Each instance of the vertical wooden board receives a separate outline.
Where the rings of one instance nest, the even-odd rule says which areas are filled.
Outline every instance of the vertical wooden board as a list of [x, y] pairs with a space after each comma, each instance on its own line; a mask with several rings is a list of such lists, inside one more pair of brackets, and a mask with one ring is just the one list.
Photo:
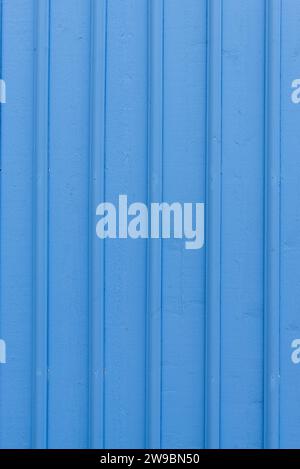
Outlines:
[[265, 9], [262, 1], [240, 2], [230, 0], [223, 3], [222, 111], [222, 203], [221, 306], [221, 399], [220, 446], [224, 448], [261, 448], [263, 444], [262, 434], [263, 416], [263, 315], [264, 283], [263, 268], [264, 246], [264, 86], [265, 67], [264, 60], [265, 36]]
[[[300, 7], [299, 2], [292, 0], [283, 1], [282, 20], [282, 49], [281, 118], [281, 138], [282, 168], [281, 185], [282, 189], [281, 202], [281, 305], [280, 354], [280, 380], [281, 384], [280, 401], [280, 447], [285, 448], [299, 448], [299, 431], [300, 417], [299, 404], [300, 366], [297, 362], [297, 351], [293, 344], [295, 340], [300, 339], [300, 327], [299, 310], [300, 304], [299, 287], [300, 235], [299, 187], [300, 167], [298, 153], [300, 142], [299, 126], [300, 112], [300, 105], [292, 102], [292, 95], [295, 90], [292, 86], [295, 79], [300, 80], [300, 46], [299, 41]], [[292, 352], [296, 352], [295, 357]]]
[[88, 304], [88, 262], [89, 178], [90, 147], [89, 142], [89, 133], [90, 25], [91, 20], [89, 3], [84, 0], [51, 1], [50, 16], [49, 111], [49, 199], [48, 290], [48, 370], [49, 376], [47, 412], [48, 424], [48, 446], [52, 448], [85, 448], [88, 444], [88, 362], [88, 327], [89, 323]]
[[[204, 404], [205, 354], [205, 263], [204, 250], [187, 250], [184, 240], [165, 239], [163, 243], [162, 272], [162, 381], [161, 385], [162, 399], [162, 446], [167, 448], [204, 447]], [[164, 61], [163, 104], [164, 108], [163, 131], [163, 201], [170, 203], [205, 202], [206, 104], [206, 2], [193, 0], [181, 1], [166, 0], [164, 14]]]
[[[105, 243], [105, 432], [105, 446], [115, 448], [144, 447], [146, 435], [145, 429], [146, 393], [146, 316], [147, 240], [107, 239]], [[118, 196], [124, 194], [128, 196], [128, 205], [137, 202], [147, 202], [148, 193], [147, 182], [148, 157], [147, 136], [147, 92], [148, 8], [146, 0], [130, 0], [126, 2], [116, 0], [108, 3], [107, 18], [107, 72], [106, 105], [105, 194], [105, 200], [113, 203], [118, 207]]]
[[34, 371], [32, 367], [32, 305], [32, 185], [33, 119], [33, 69], [34, 3], [30, 0], [17, 0], [13, 2], [5, 0], [1, 2], [1, 77], [6, 83], [6, 104], [1, 104], [1, 223], [0, 319], [0, 338], [6, 342], [6, 364], [0, 366], [0, 448], [30, 448], [32, 443], [31, 438], [31, 408], [32, 378]]

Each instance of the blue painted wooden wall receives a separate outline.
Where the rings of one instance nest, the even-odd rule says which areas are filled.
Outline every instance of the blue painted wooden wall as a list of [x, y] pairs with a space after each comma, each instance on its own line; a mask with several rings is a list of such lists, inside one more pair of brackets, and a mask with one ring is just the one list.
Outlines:
[[[300, 105], [292, 97], [294, 80], [300, 79], [300, 0], [1, 0], [1, 77], [6, 83], [6, 103], [1, 104], [0, 339], [6, 343], [6, 363], [0, 365], [0, 448], [252, 448], [300, 447], [300, 365], [291, 343], [300, 337]], [[130, 201], [206, 202], [206, 230], [205, 249], [188, 252], [182, 240], [99, 240], [95, 234], [97, 204], [104, 201], [116, 202], [119, 194], [127, 194]]]

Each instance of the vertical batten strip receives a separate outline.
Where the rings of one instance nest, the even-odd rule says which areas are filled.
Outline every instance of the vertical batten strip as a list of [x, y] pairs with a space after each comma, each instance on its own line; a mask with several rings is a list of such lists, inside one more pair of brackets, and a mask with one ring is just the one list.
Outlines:
[[281, 259], [280, 254], [281, 232], [281, 105], [281, 30], [282, 0], [266, 0], [266, 90], [265, 94], [266, 136], [265, 160], [266, 214], [265, 241], [265, 350], [264, 358], [265, 368], [264, 403], [265, 414], [264, 421], [264, 448], [275, 449], [280, 447], [280, 309]]
[[90, 345], [90, 360], [89, 371], [90, 383], [89, 406], [89, 448], [100, 449], [105, 448], [105, 243], [96, 238], [95, 227], [96, 208], [98, 204], [105, 201], [105, 174], [106, 130], [106, 89], [107, 23], [107, 1], [92, 0], [91, 7], [91, 16], [92, 30], [91, 41], [90, 124], [91, 129], [90, 168], [89, 188], [90, 192], [89, 210], [90, 216], [89, 259], [90, 264], [89, 277]]
[[[4, 105], [0, 103], [0, 265], [2, 265], [2, 222], [3, 218], [2, 197], [2, 105]], [[0, 79], [4, 79], [3, 75], [3, 0], [0, 0]], [[2, 271], [0, 268], [0, 341], [2, 336], [2, 276]], [[2, 385], [0, 388], [0, 400], [2, 396]], [[2, 442], [0, 438], [0, 446], [2, 449]]]
[[[2, 225], [2, 105], [4, 105], [0, 103], [0, 264], [2, 261], [2, 235], [1, 237], [2, 231], [1, 229]], [[3, 75], [3, 0], [0, 0], [0, 79], [4, 79]], [[1, 269], [0, 271], [0, 311], [1, 313], [2, 299], [2, 294]], [[1, 339], [2, 320], [1, 314], [0, 319], [0, 337]]]
[[[151, 240], [148, 245], [148, 343], [147, 348], [148, 360], [147, 373], [147, 447], [159, 449], [162, 445], [162, 325], [162, 255], [163, 249], [162, 240]], [[148, 150], [149, 160], [148, 165], [149, 183], [149, 203], [163, 201], [163, 146], [164, 102], [164, 0], [149, 0], [149, 33], [148, 42], [149, 52], [148, 56], [149, 62], [149, 137]]]
[[208, 0], [208, 36], [207, 79], [208, 87], [207, 110], [207, 226], [206, 291], [206, 417], [205, 421], [206, 431], [206, 448], [220, 448], [220, 434], [221, 394], [220, 390], [221, 354], [221, 235], [222, 211], [222, 99], [222, 0]]
[[50, 56], [49, 51], [50, 45], [49, 41], [50, 31], [50, 0], [39, 0], [35, 5], [35, 49], [34, 92], [34, 140], [33, 167], [35, 176], [33, 194], [33, 266], [34, 278], [33, 289], [34, 321], [33, 325], [34, 335], [33, 366], [33, 394], [32, 407], [33, 413], [32, 436], [34, 448], [47, 448], [48, 378], [48, 251], [48, 215], [49, 193], [49, 80]]

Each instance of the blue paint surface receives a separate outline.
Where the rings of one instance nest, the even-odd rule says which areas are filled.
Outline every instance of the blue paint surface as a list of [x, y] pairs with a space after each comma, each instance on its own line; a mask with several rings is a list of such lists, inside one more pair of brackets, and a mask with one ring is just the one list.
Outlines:
[[[1, 78], [6, 84], [6, 104], [1, 104], [0, 247], [0, 339], [6, 342], [6, 363], [0, 364], [0, 448], [299, 448], [300, 408], [300, 365], [292, 361], [292, 342], [300, 337], [300, 249], [299, 134], [300, 104], [292, 101], [293, 81], [300, 78], [300, 1], [292, 0], [1, 0]], [[183, 239], [97, 239], [96, 234], [96, 206], [105, 201], [117, 204], [119, 194], [127, 194], [129, 203], [178, 202], [205, 202], [206, 223], [205, 246], [200, 250], [187, 250]]]

